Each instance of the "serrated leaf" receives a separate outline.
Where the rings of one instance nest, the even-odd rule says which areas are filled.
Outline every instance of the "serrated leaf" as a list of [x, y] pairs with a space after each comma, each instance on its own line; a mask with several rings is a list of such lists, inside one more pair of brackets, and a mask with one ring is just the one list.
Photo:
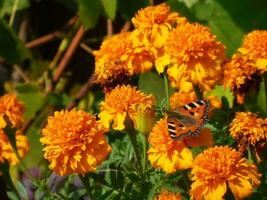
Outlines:
[[104, 8], [105, 12], [110, 19], [113, 20], [115, 19], [117, 6], [117, 0], [101, 0], [102, 4]]
[[33, 84], [20, 84], [16, 86], [16, 90], [18, 93], [18, 99], [19, 99], [25, 103], [26, 111], [24, 114], [26, 119], [29, 119], [34, 117], [36, 112], [43, 106], [44, 102], [44, 98], [38, 87], [39, 86], [37, 86]]
[[0, 19], [0, 57], [2, 57], [7, 63], [11, 64], [20, 63], [24, 60], [29, 57], [29, 53], [27, 49], [25, 48], [12, 30], [11, 30], [3, 19]]
[[102, 10], [102, 6], [100, 0], [89, 1], [87, 0], [78, 0], [78, 7], [80, 20], [81, 20], [85, 27], [87, 29], [94, 28], [97, 23], [97, 22]]
[[[2, 17], [6, 14], [11, 14], [14, 6], [15, 0], [4, 0], [2, 4], [1, 5], [1, 0], [0, 3], [0, 16]], [[16, 10], [19, 11], [17, 10], [22, 10], [28, 8], [30, 5], [29, 0], [18, 0], [17, 6]]]

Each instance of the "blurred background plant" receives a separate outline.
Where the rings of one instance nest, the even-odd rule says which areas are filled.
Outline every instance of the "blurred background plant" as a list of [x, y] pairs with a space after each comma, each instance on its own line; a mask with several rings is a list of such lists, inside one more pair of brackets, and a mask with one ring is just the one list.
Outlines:
[[[86, 191], [81, 182], [75, 175], [60, 177], [48, 170], [48, 164], [43, 157], [43, 147], [40, 141], [41, 130], [45, 124], [48, 116], [53, 114], [56, 110], [78, 108], [93, 114], [100, 112], [99, 103], [104, 99], [104, 93], [98, 85], [94, 84], [95, 56], [94, 50], [98, 50], [102, 42], [106, 37], [119, 33], [133, 30], [133, 25], [131, 21], [137, 11], [149, 5], [167, 2], [172, 10], [187, 18], [188, 22], [198, 22], [209, 27], [211, 31], [226, 47], [226, 54], [229, 59], [242, 44], [244, 35], [256, 29], [267, 30], [267, 0], [171, 0], [167, 1], [145, 0], [0, 0], [0, 95], [15, 91], [18, 99], [24, 103], [25, 109], [24, 117], [25, 121], [20, 131], [28, 137], [30, 150], [24, 159], [23, 165], [11, 166], [4, 166], [1, 170], [3, 174], [11, 174], [6, 178], [0, 175], [0, 183], [1, 199], [18, 199], [17, 194], [22, 199], [74, 199], [87, 198]], [[113, 150], [108, 159], [99, 166], [97, 173], [87, 174], [87, 184], [91, 186], [91, 199], [151, 199], [164, 188], [169, 191], [181, 193], [184, 198], [188, 198], [190, 182], [184, 171], [168, 175], [158, 170], [153, 170], [151, 166], [140, 169], [139, 163], [132, 163], [135, 149], [131, 145], [128, 136], [112, 129], [106, 137]], [[214, 109], [214, 116], [208, 126], [214, 132], [215, 144], [235, 146], [234, 141], [228, 134], [228, 125], [234, 117], [235, 110], [258, 112], [261, 117], [267, 117], [266, 92], [263, 81], [259, 80], [256, 89], [249, 91], [243, 105], [237, 105], [233, 95], [228, 88], [224, 91], [223, 86], [218, 86], [203, 96], [215, 95], [222, 100], [222, 109]], [[131, 83], [137, 86], [139, 90], [147, 94], [154, 94], [156, 107], [163, 108], [162, 104], [166, 101], [164, 79], [155, 70], [137, 75], [132, 74]], [[257, 199], [266, 195], [266, 177], [263, 173], [262, 185], [251, 198]], [[147, 147], [142, 146], [144, 138], [139, 134], [136, 141], [143, 147], [138, 150], [146, 152]], [[16, 193], [5, 181], [14, 182]], [[196, 154], [203, 149], [196, 148], [192, 154]], [[266, 165], [261, 165], [261, 172], [266, 169]], [[28, 173], [33, 174], [30, 179]], [[174, 90], [170, 89], [171, 95]]]

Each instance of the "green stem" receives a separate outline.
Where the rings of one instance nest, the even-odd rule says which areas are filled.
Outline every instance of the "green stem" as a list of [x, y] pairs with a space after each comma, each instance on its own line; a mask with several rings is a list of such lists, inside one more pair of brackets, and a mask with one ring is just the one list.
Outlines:
[[171, 110], [170, 109], [170, 101], [169, 88], [169, 84], [167, 74], [165, 70], [164, 75], [164, 81], [165, 91], [167, 102], [167, 111]]
[[139, 169], [137, 170], [141, 170], [142, 166], [142, 163], [140, 157], [141, 159], [140, 153], [138, 149], [137, 141], [136, 136], [137, 135], [134, 128], [134, 124], [131, 118], [127, 115], [125, 124], [125, 130], [129, 137], [134, 150], [135, 158], [138, 164], [137, 168]]
[[85, 176], [79, 175], [79, 177], [84, 186], [86, 190], [90, 200], [94, 200], [94, 198], [92, 196], [89, 177], [90, 176], [86, 175]]
[[140, 134], [142, 138], [143, 150], [143, 155], [142, 166], [143, 172], [144, 174], [146, 170], [147, 156], [147, 138], [142, 134]]
[[198, 85], [193, 85], [194, 90], [198, 100], [204, 99], [203, 98], [203, 94], [202, 94]]
[[252, 156], [251, 149], [252, 148], [248, 147], [248, 158], [249, 162], [253, 163], [253, 157]]
[[11, 27], [13, 25], [16, 13], [18, 5], [19, 0], [15, 0], [14, 4], [12, 8], [12, 12], [9, 20], [9, 27]]
[[266, 107], [266, 114], [267, 112], [267, 73], [265, 73], [263, 77], [264, 81], [265, 92], [265, 96], [266, 100], [265, 99], [266, 103], [265, 101]]

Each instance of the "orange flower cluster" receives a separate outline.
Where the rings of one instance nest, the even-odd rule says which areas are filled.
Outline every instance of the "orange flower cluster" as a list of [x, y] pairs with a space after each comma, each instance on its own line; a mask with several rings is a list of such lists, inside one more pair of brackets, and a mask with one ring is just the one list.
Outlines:
[[118, 84], [127, 82], [124, 80], [126, 79], [134, 74], [142, 73], [151, 70], [155, 62], [155, 59], [163, 53], [163, 47], [172, 29], [179, 24], [185, 23], [186, 19], [182, 17], [177, 13], [170, 11], [170, 7], [164, 3], [156, 6], [149, 6], [139, 11], [132, 20], [135, 27], [134, 32], [125, 32], [117, 34], [104, 40], [99, 50], [94, 52], [95, 58], [95, 72], [96, 82], [105, 88], [108, 87], [114, 87], [114, 82]]
[[225, 64], [224, 71], [224, 83], [225, 87], [229, 87], [233, 91], [237, 98], [237, 102], [241, 104], [244, 103], [244, 97], [247, 92], [252, 88], [257, 88], [260, 81], [261, 75], [267, 71], [267, 31], [262, 31], [256, 30], [248, 34], [244, 37], [243, 44], [232, 57], [230, 61]]
[[171, 33], [164, 47], [165, 51], [163, 56], [158, 58], [156, 62], [156, 66], [159, 72], [163, 72], [166, 65], [168, 65], [167, 72], [172, 86], [176, 87], [185, 92], [189, 92], [193, 89], [193, 85], [198, 85], [203, 91], [212, 89], [214, 86], [222, 81], [221, 66], [225, 59], [225, 47], [221, 42], [217, 41], [215, 35], [212, 34], [209, 28], [197, 23], [192, 24], [190, 23], [186, 23], [175, 28]]
[[0, 97], [0, 128], [5, 128], [9, 122], [12, 126], [18, 128], [22, 124], [23, 120], [23, 118], [24, 106], [22, 102], [18, 101], [15, 94], [9, 93], [11, 94], [6, 94]]
[[[0, 152], [0, 163], [4, 162], [4, 160], [7, 160], [11, 165], [15, 165], [19, 163], [19, 160], [14, 152], [14, 148], [11, 143], [8, 136], [4, 131], [4, 127], [5, 128], [9, 125], [11, 125], [16, 128], [19, 128], [24, 120], [23, 115], [24, 110], [24, 106], [23, 103], [18, 100], [17, 99], [15, 94], [10, 93], [4, 95], [0, 97]], [[29, 149], [29, 145], [27, 137], [25, 136], [18, 130], [15, 135], [16, 145], [17, 150], [20, 157], [22, 158], [25, 156]]]
[[263, 119], [258, 117], [257, 114], [256, 114], [249, 112], [237, 112], [235, 117], [232, 122], [231, 121], [229, 132], [230, 130], [230, 135], [238, 142], [241, 152], [245, 150], [247, 146], [251, 145], [252, 146], [257, 148], [266, 145], [267, 131], [267, 118]]
[[260, 184], [260, 180], [261, 174], [259, 174], [257, 167], [254, 165], [249, 163], [246, 159], [241, 157], [241, 153], [240, 153], [230, 147], [224, 146], [218, 147], [218, 146], [208, 149], [199, 154], [195, 159], [193, 164], [192, 175], [192, 182], [190, 194], [192, 199], [201, 200], [203, 199], [208, 200], [222, 200], [224, 195], [227, 190], [227, 183], [231, 190], [234, 195], [236, 199], [242, 199], [248, 196], [252, 193], [254, 188]]
[[[95, 68], [96, 83], [100, 84], [105, 87], [110, 85], [112, 81], [117, 81], [123, 78], [126, 79], [126, 77], [132, 76], [135, 73], [139, 73], [147, 71], [151, 69], [153, 65], [154, 58], [143, 46], [139, 45], [134, 46], [132, 41], [130, 32], [123, 32], [125, 33], [120, 33], [104, 40], [99, 50], [94, 52], [95, 58], [96, 59]], [[120, 81], [123, 82], [123, 80]]]
[[100, 103], [100, 111], [99, 115], [100, 120], [106, 128], [109, 128], [110, 122], [114, 122], [112, 126], [114, 130], [123, 130], [125, 127], [124, 123], [128, 114], [131, 119], [132, 119], [136, 128], [138, 110], [138, 106], [143, 105], [149, 106], [151, 109], [154, 105], [154, 99], [152, 95], [146, 95], [140, 91], [136, 89], [136, 87], [121, 85], [123, 86], [118, 86], [110, 92], [105, 95], [105, 101]]
[[42, 130], [42, 138], [40, 139], [41, 143], [45, 145], [44, 150], [44, 156], [50, 163], [49, 167], [58, 174], [63, 176], [74, 173], [85, 174], [91, 171], [96, 171], [96, 166], [100, 164], [107, 156], [111, 150], [111, 148], [107, 143], [104, 134], [107, 130], [92, 116], [83, 111], [79, 110], [78, 111], [74, 110], [69, 111], [54, 112], [54, 116], [49, 117], [47, 125]]

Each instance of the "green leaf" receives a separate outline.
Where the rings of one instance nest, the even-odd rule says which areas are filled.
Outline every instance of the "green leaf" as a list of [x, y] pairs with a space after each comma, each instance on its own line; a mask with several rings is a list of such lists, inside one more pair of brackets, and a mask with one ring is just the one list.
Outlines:
[[39, 86], [37, 86], [33, 84], [19, 84], [16, 88], [16, 89], [18, 93], [18, 99], [19, 99], [25, 103], [26, 110], [25, 115], [24, 113], [26, 119], [29, 119], [34, 117], [36, 112], [44, 105], [44, 98], [38, 87]]
[[6, 62], [10, 64], [20, 63], [24, 60], [29, 57], [29, 53], [27, 49], [24, 47], [15, 34], [8, 26], [3, 19], [0, 19], [0, 57], [3, 57]]
[[260, 89], [257, 97], [257, 104], [259, 107], [262, 113], [266, 114], [265, 115], [267, 114], [266, 111], [267, 107], [266, 109], [266, 96], [267, 94], [265, 92], [265, 88], [264, 81], [262, 81], [260, 85]]
[[[2, 17], [6, 14], [11, 14], [14, 6], [15, 0], [3, 0], [1, 5], [1, 0], [0, 3], [0, 16]], [[27, 8], [31, 5], [30, 4], [29, 0], [16, 0], [18, 1], [17, 5], [17, 9], [15, 10], [19, 11], [17, 10], [22, 10]]]
[[122, 14], [127, 20], [131, 20], [135, 13], [136, 12], [142, 8], [143, 8], [149, 5], [149, 4], [148, 0], [126, 0], [128, 1], [122, 0], [118, 0], [118, 8]]
[[85, 27], [87, 29], [94, 28], [97, 23], [99, 17], [102, 11], [102, 6], [100, 0], [89, 1], [87, 0], [78, 0], [78, 7], [80, 20], [81, 20]]
[[20, 195], [21, 198], [24, 199], [28, 199], [28, 195], [27, 190], [23, 184], [19, 181], [17, 181], [16, 184], [16, 186]]
[[101, 0], [102, 4], [104, 8], [104, 10], [108, 17], [112, 20], [114, 20], [116, 16], [117, 2], [117, 0]]
[[234, 97], [229, 88], [224, 88], [224, 86], [220, 85], [216, 85], [214, 89], [208, 92], [205, 96], [206, 97], [214, 95], [218, 97], [220, 100], [222, 97], [226, 97], [226, 98], [228, 101], [230, 105], [231, 108], [233, 104]]
[[[153, 94], [156, 100], [156, 104], [159, 105], [165, 97], [165, 92], [164, 81], [162, 77], [158, 74], [155, 72], [150, 72], [146, 73], [142, 73], [139, 78], [139, 84], [138, 82], [139, 89], [143, 92], [147, 94]], [[168, 88], [170, 89], [170, 93], [171, 95], [174, 91], [174, 89], [173, 88]]]

